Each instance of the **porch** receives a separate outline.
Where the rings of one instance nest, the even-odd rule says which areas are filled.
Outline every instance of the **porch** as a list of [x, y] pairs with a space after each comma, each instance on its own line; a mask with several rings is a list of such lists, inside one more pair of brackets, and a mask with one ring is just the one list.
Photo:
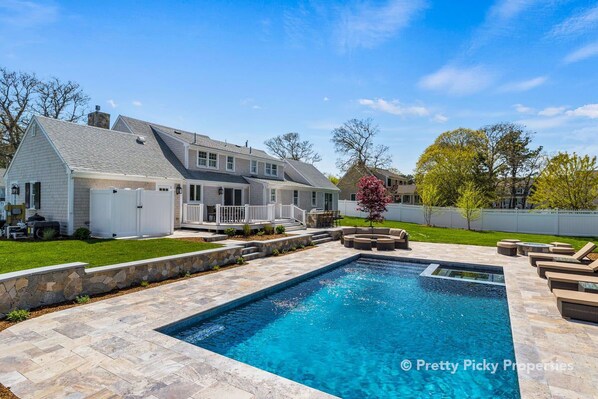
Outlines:
[[294, 205], [273, 204], [263, 205], [251, 205], [247, 204], [239, 206], [219, 205], [210, 206], [203, 204], [189, 204], [183, 204], [183, 211], [181, 227], [214, 230], [223, 230], [229, 228], [241, 229], [246, 223], [253, 228], [259, 228], [264, 225], [271, 224], [293, 226], [299, 226], [305, 229], [307, 215], [306, 211]]

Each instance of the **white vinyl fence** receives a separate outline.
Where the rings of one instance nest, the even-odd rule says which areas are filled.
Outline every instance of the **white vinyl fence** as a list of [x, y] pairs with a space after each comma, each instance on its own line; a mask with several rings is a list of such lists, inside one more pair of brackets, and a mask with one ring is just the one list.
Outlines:
[[[484, 209], [480, 218], [472, 223], [472, 229], [479, 230], [490, 230], [510, 232], [558, 235], [563, 236], [579, 236], [598, 237], [598, 212], [594, 211], [535, 210], [493, 209]], [[384, 217], [388, 220], [400, 221], [421, 224], [425, 224], [422, 206], [417, 205], [389, 204]], [[430, 223], [435, 226], [454, 228], [466, 228], [467, 224], [465, 219], [461, 216], [457, 208], [435, 208]], [[339, 200], [339, 209], [342, 214], [347, 216], [366, 217], [365, 213], [359, 212], [355, 201]]]
[[90, 229], [93, 236], [100, 237], [132, 237], [168, 235], [173, 233], [174, 227], [174, 197], [172, 191], [155, 191], [140, 189], [135, 190], [125, 189], [116, 189], [100, 190], [92, 189], [90, 195]]

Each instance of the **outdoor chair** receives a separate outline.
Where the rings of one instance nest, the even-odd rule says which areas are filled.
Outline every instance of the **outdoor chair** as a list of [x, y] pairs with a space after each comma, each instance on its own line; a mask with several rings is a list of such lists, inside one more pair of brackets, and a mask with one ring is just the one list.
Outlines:
[[517, 247], [516, 243], [510, 242], [501, 241], [497, 242], [497, 253], [501, 255], [510, 256], [516, 256], [517, 254]]
[[569, 318], [598, 323], [598, 294], [592, 293], [555, 289], [553, 293], [557, 300], [557, 306], [562, 316]]
[[549, 271], [574, 274], [587, 275], [598, 275], [598, 259], [589, 264], [579, 264], [563, 262], [549, 262], [539, 261], [536, 266], [538, 275], [543, 278], [546, 278], [546, 272], [551, 272]]
[[582, 275], [565, 273], [551, 272], [546, 272], [545, 274], [548, 284], [550, 290], [552, 291], [555, 289], [561, 289], [577, 291], [579, 290], [579, 283], [584, 282], [598, 284], [598, 275], [594, 276], [588, 275]]
[[557, 261], [561, 262], [582, 263], [582, 260], [596, 248], [596, 244], [589, 242], [578, 251], [572, 255], [565, 255], [550, 253], [542, 253], [530, 252], [528, 255], [531, 266], [536, 266], [538, 261]]

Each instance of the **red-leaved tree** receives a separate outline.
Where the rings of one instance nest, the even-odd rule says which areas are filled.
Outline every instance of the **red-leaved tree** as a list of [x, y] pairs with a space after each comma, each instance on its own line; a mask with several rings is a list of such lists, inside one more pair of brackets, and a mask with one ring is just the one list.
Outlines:
[[369, 214], [366, 218], [370, 223], [370, 227], [373, 228], [373, 222], [383, 222], [384, 220], [383, 213], [387, 211], [386, 205], [392, 201], [386, 190], [382, 181], [374, 176], [363, 176], [358, 183], [358, 191], [356, 196], [358, 208], [358, 210]]

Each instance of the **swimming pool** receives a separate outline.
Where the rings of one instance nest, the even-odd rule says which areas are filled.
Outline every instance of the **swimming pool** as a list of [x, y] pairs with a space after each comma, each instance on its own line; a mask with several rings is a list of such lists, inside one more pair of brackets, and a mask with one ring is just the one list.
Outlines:
[[[501, 286], [419, 276], [428, 265], [362, 257], [269, 295], [192, 324], [186, 322], [165, 328], [163, 332], [190, 343], [312, 387], [344, 398], [453, 397], [486, 397], [519, 398], [519, 392], [516, 370], [501, 368], [504, 361], [515, 361], [505, 288]], [[502, 365], [497, 369], [475, 370], [483, 363]]]

